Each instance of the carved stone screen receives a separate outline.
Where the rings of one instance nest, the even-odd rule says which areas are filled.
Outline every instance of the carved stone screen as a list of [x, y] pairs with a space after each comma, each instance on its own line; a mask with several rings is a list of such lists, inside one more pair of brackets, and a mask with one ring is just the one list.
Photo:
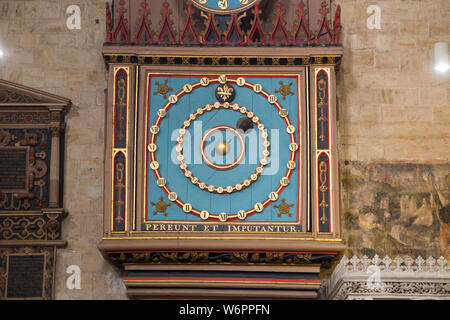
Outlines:
[[34, 254], [30, 255], [12, 255], [8, 257], [8, 262], [7, 266], [8, 270], [6, 297], [8, 299], [39, 298], [43, 298], [44, 294], [43, 292], [44, 286], [44, 269], [45, 258], [44, 254]]

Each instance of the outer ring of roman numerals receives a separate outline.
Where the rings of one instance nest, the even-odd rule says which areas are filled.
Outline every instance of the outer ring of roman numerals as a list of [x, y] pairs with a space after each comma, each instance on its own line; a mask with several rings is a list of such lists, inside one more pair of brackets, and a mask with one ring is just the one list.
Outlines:
[[[265, 91], [261, 84], [252, 84], [242, 77], [236, 78], [229, 78], [223, 74], [215, 78], [202, 77], [198, 82], [192, 84], [186, 83], [178, 93], [169, 96], [167, 103], [162, 108], [158, 110], [154, 124], [150, 129], [150, 143], [147, 148], [150, 156], [150, 168], [154, 171], [157, 184], [167, 195], [169, 200], [177, 204], [185, 213], [197, 215], [203, 220], [217, 220], [221, 222], [225, 222], [231, 219], [237, 219], [244, 220], [251, 215], [261, 213], [265, 208], [278, 199], [284, 188], [288, 186], [290, 182], [290, 177], [296, 168], [296, 153], [299, 148], [294, 134], [296, 129], [291, 122], [288, 115], [288, 111], [279, 104], [277, 97]], [[157, 149], [156, 138], [159, 132], [160, 125], [170, 108], [178, 102], [180, 98], [200, 87], [206, 87], [212, 84], [223, 83], [227, 82], [235, 84], [241, 87], [246, 87], [250, 89], [254, 92], [263, 96], [276, 108], [279, 115], [283, 120], [286, 126], [286, 131], [290, 138], [289, 150], [290, 154], [289, 160], [286, 165], [287, 169], [286, 173], [280, 180], [280, 184], [274, 191], [270, 192], [265, 200], [254, 204], [253, 208], [246, 210], [240, 210], [234, 214], [230, 214], [222, 212], [218, 214], [211, 213], [206, 210], [199, 210], [193, 207], [190, 203], [186, 203], [181, 200], [176, 193], [169, 188], [168, 183], [159, 170], [160, 165], [156, 160], [156, 151]], [[259, 122], [259, 118], [251, 114], [257, 124], [258, 129], [264, 130], [264, 126]], [[235, 189], [238, 191], [251, 184], [251, 180], [245, 181], [241, 187]], [[183, 137], [178, 137], [177, 143], [182, 145]], [[270, 143], [266, 140], [266, 148], [270, 147]], [[187, 166], [180, 166], [182, 170], [187, 170]], [[187, 178], [192, 178], [192, 174], [188, 175], [185, 174]], [[215, 105], [209, 105], [212, 111]], [[189, 124], [195, 119], [188, 119]], [[209, 188], [205, 183], [203, 188]], [[267, 160], [261, 159], [266, 161], [262, 164], [267, 164]], [[221, 193], [227, 190], [223, 189]], [[201, 110], [204, 112], [209, 110]], [[188, 126], [186, 122], [185, 127]]]

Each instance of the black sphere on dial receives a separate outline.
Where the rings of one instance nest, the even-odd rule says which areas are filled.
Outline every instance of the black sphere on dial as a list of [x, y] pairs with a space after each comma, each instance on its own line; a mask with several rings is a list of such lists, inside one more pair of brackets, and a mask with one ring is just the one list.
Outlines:
[[236, 127], [238, 129], [240, 129], [245, 133], [251, 129], [253, 129], [253, 123], [250, 119], [246, 118], [242, 118], [237, 122]]

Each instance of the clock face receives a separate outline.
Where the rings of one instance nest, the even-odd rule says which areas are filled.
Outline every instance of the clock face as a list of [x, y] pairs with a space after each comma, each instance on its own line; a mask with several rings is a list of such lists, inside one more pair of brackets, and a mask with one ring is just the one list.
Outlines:
[[203, 10], [207, 12], [211, 12], [217, 14], [227, 14], [240, 12], [246, 10], [256, 4], [260, 0], [191, 0], [196, 6]]
[[188, 231], [195, 231], [195, 223], [219, 223], [218, 231], [236, 223], [241, 224], [260, 225], [270, 223], [288, 224], [298, 232], [302, 231], [300, 206], [301, 180], [300, 110], [299, 95], [300, 79], [299, 75], [285, 76], [279, 75], [264, 76], [249, 74], [236, 75], [222, 74], [190, 74], [148, 74], [147, 141], [146, 210], [145, 223], [187, 223], [194, 227]]

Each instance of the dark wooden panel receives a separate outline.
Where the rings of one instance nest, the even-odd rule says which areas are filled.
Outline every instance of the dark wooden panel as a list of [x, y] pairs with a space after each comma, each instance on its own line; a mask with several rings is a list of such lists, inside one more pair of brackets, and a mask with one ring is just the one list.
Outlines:
[[23, 255], [12, 255], [8, 257], [8, 272], [6, 296], [7, 299], [16, 298], [43, 298], [44, 276], [44, 269], [45, 258], [44, 254], [27, 254]]

